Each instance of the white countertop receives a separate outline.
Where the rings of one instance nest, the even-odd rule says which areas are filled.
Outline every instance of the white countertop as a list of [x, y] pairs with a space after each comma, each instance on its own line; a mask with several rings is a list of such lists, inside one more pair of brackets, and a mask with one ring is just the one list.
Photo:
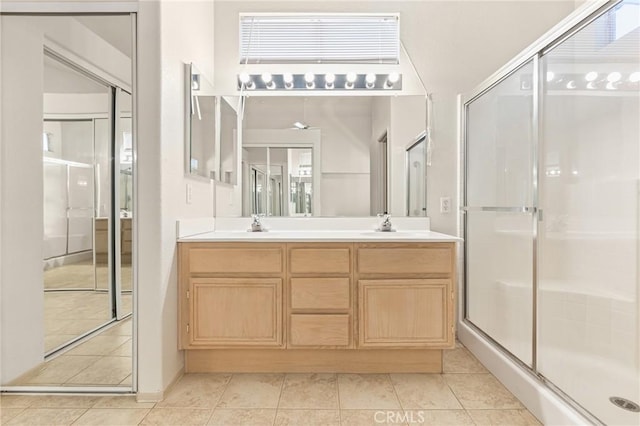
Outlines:
[[451, 242], [462, 241], [458, 237], [430, 231], [411, 230], [391, 232], [378, 232], [371, 230], [352, 230], [348, 231], [342, 230], [312, 230], [308, 231], [296, 230], [287, 231], [283, 230], [262, 232], [234, 231], [215, 231], [179, 238], [177, 242], [308, 242], [329, 242], [333, 241], [340, 242]]

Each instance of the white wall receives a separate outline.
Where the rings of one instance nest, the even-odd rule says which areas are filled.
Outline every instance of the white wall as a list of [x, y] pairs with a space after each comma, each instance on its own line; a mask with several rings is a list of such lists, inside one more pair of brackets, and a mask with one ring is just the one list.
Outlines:
[[[184, 163], [184, 63], [193, 61], [209, 80], [213, 74], [213, 45], [214, 11], [212, 1], [164, 1], [162, 2], [141, 2], [138, 18], [138, 71], [140, 76], [138, 90], [139, 110], [138, 123], [138, 188], [139, 246], [139, 335], [139, 391], [142, 398], [157, 399], [183, 367], [183, 355], [177, 348], [177, 276], [176, 219], [213, 216], [213, 188], [210, 182], [186, 178]], [[186, 204], [186, 185], [192, 185], [192, 204]]]

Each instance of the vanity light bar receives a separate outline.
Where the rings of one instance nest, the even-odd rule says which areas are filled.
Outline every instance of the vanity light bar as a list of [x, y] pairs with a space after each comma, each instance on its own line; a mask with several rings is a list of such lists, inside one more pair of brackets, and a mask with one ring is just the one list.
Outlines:
[[237, 90], [243, 90], [259, 91], [272, 90], [287, 91], [291, 90], [302, 91], [314, 90], [327, 91], [356, 90], [402, 90], [402, 75], [394, 72], [387, 74], [364, 73], [360, 74], [352, 73], [336, 74], [332, 73], [322, 74], [307, 73], [303, 74], [293, 74], [289, 73], [275, 74], [266, 73], [260, 74], [253, 74], [243, 73], [237, 76]]

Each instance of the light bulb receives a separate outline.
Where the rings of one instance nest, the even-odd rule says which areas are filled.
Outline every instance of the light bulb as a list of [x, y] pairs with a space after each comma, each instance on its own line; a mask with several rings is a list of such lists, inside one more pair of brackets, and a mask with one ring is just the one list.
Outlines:
[[304, 76], [305, 82], [309, 83], [313, 83], [315, 79], [315, 75], [312, 73], [308, 72], [307, 74], [306, 72]]
[[333, 84], [335, 81], [335, 75], [332, 73], [329, 73], [325, 74], [325, 82], [329, 84]]
[[250, 82], [251, 81], [251, 77], [248, 73], [244, 72], [239, 75], [239, 79], [241, 83], [246, 84]]
[[590, 82], [594, 81], [598, 77], [598, 73], [594, 71], [590, 71], [592, 72], [588, 72], [585, 76], [585, 80]]
[[293, 75], [290, 73], [284, 73], [283, 75], [283, 79], [284, 83], [293, 83]]
[[572, 80], [568, 82], [566, 86], [567, 89], [575, 89], [577, 87], [575, 81]]
[[357, 74], [353, 72], [348, 72], [346, 76], [346, 80], [349, 84], [350, 83], [354, 84], [357, 78]]
[[607, 77], [607, 81], [611, 83], [614, 83], [620, 80], [621, 78], [621, 73], [619, 72], [610, 72]]
[[629, 79], [630, 82], [635, 83], [640, 81], [640, 71], [637, 71], [630, 74]]
[[586, 88], [591, 90], [596, 89], [595, 83], [592, 81], [588, 83], [587, 84]]
[[546, 80], [547, 82], [551, 82], [554, 78], [555, 77], [555, 73], [551, 71], [548, 71], [546, 74]]
[[399, 81], [400, 76], [399, 73], [395, 72], [393, 72], [388, 75], [387, 79], [389, 83], [394, 84]]
[[376, 79], [376, 75], [372, 73], [367, 73], [365, 79], [366, 83], [373, 84], [375, 83]]
[[271, 73], [266, 72], [261, 75], [261, 77], [264, 83], [268, 85], [273, 80], [272, 75]]
[[616, 88], [613, 82], [608, 82], [606, 86], [606, 89], [611, 90], [615, 90]]

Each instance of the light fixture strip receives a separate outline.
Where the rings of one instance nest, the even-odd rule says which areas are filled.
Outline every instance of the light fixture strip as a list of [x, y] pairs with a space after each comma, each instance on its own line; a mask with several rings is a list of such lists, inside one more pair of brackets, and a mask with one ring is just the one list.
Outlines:
[[278, 74], [265, 73], [261, 74], [251, 74], [243, 73], [237, 76], [237, 90], [243, 89], [254, 91], [274, 90], [285, 91], [308, 91], [312, 90], [317, 91], [364, 90], [370, 91], [383, 90], [402, 90], [402, 75], [394, 72], [388, 74], [362, 73], [358, 74], [350, 72], [351, 73], [336, 74], [332, 73], [322, 74], [307, 73], [303, 74], [282, 73]]

